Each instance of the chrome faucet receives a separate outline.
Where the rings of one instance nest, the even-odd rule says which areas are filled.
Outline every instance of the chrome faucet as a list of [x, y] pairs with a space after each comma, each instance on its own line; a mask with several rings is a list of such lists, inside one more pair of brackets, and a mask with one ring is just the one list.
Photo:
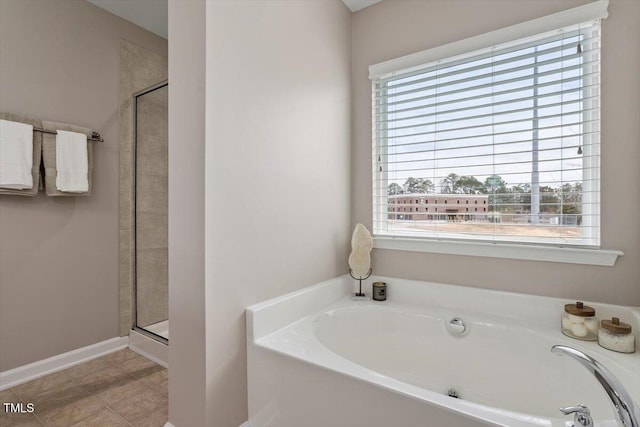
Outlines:
[[568, 415], [574, 412], [574, 427], [593, 427], [593, 420], [590, 415], [590, 411], [587, 406], [583, 404], [578, 404], [580, 405], [563, 408], [560, 408], [560, 410], [563, 414]]
[[[556, 345], [551, 348], [552, 353], [559, 355], [568, 355], [580, 363], [592, 373], [605, 390], [613, 405], [618, 423], [623, 427], [640, 427], [637, 413], [639, 412], [627, 391], [615, 376], [605, 367], [593, 358], [578, 350], [567, 346], [560, 345]], [[561, 411], [570, 413], [576, 412], [576, 421], [580, 413], [590, 417], [588, 410], [585, 406], [586, 411], [568, 411], [576, 407], [561, 408]]]

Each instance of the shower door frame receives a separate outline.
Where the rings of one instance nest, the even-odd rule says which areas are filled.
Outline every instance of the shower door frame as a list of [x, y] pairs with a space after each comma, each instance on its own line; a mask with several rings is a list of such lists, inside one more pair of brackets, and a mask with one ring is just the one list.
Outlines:
[[138, 98], [154, 91], [168, 86], [168, 79], [132, 94], [133, 104], [133, 162], [132, 185], [132, 197], [133, 209], [131, 233], [132, 233], [132, 290], [133, 294], [132, 315], [132, 330], [144, 335], [166, 345], [169, 345], [169, 340], [162, 336], [147, 330], [147, 329], [138, 326], [137, 317], [138, 308], [137, 275], [137, 180], [138, 116]]

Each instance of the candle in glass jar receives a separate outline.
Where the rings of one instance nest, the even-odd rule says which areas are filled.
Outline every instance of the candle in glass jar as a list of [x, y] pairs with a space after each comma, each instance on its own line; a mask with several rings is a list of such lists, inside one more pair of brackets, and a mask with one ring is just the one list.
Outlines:
[[579, 301], [574, 304], [565, 304], [565, 311], [562, 315], [561, 324], [561, 329], [562, 333], [572, 338], [590, 341], [596, 341], [598, 334], [598, 322], [596, 317], [594, 308], [585, 305]]
[[614, 317], [610, 320], [602, 320], [598, 335], [598, 342], [600, 346], [613, 351], [624, 353], [633, 353], [635, 350], [635, 337], [632, 331], [631, 325], [620, 321], [618, 317]]

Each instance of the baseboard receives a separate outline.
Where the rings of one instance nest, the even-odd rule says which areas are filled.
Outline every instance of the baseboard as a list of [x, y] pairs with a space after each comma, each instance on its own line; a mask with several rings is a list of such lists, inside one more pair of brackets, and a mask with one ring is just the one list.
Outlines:
[[[245, 422], [240, 426], [238, 427], [250, 427], [249, 423], [247, 422], [249, 421]], [[168, 422], [163, 426], [166, 427], [175, 427], [169, 422]]]
[[148, 337], [145, 335], [134, 330], [131, 330], [129, 337], [129, 346], [131, 350], [145, 357], [166, 368], [168, 368], [168, 346], [153, 339]]
[[94, 344], [65, 353], [61, 354], [6, 371], [0, 372], [0, 391], [7, 389], [26, 382], [73, 366], [127, 347], [129, 343], [129, 337], [116, 337]]

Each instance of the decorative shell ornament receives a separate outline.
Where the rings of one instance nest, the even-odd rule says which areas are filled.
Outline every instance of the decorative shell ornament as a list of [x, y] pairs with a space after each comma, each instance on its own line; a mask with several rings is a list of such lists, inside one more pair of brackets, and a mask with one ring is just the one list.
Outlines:
[[352, 250], [348, 260], [353, 277], [361, 277], [363, 278], [369, 274], [371, 263], [370, 253], [373, 247], [373, 241], [370, 233], [364, 225], [358, 223], [355, 227], [352, 235], [351, 244]]

